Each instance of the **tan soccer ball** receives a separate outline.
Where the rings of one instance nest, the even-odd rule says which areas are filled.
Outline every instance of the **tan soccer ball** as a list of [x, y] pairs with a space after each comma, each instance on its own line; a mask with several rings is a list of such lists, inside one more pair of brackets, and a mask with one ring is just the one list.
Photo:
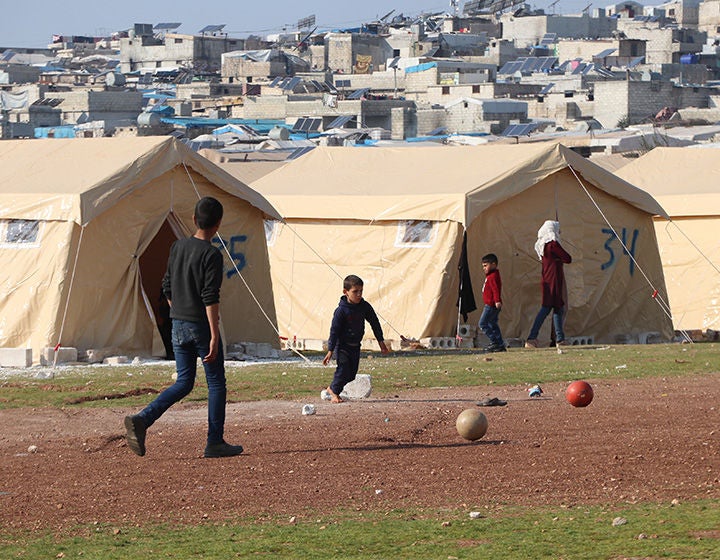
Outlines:
[[476, 409], [466, 409], [459, 414], [456, 420], [456, 427], [458, 434], [466, 440], [473, 441], [480, 439], [485, 435], [488, 427], [488, 422], [486, 416], [480, 411]]

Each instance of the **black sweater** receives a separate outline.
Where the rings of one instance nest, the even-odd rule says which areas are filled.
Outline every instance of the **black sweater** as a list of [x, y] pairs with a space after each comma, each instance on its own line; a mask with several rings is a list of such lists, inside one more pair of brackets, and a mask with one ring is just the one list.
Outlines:
[[354, 346], [358, 346], [363, 340], [365, 319], [369, 322], [377, 341], [384, 341], [383, 331], [375, 311], [367, 301], [362, 300], [357, 304], [348, 303], [346, 296], [342, 296], [333, 316], [328, 343], [328, 350], [333, 351], [339, 343]]
[[169, 257], [167, 271], [163, 279], [162, 287], [165, 295], [171, 302], [170, 318], [196, 322], [207, 321], [206, 307], [218, 303], [223, 274], [223, 254], [209, 242], [193, 237], [188, 238], [177, 240], [172, 246]]

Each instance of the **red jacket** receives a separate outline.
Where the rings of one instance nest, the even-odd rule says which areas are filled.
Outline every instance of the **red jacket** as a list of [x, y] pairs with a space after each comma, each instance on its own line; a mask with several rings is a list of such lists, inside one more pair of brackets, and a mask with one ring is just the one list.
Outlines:
[[502, 302], [501, 295], [502, 283], [500, 274], [498, 269], [493, 270], [488, 272], [483, 287], [483, 300], [484, 304], [494, 307], [497, 302]]
[[545, 244], [542, 262], [542, 277], [541, 281], [542, 291], [542, 306], [547, 307], [560, 308], [565, 305], [564, 296], [565, 289], [564, 287], [565, 283], [563, 267], [563, 263], [567, 264], [571, 262], [571, 257], [562, 247], [557, 241], [551, 241]]

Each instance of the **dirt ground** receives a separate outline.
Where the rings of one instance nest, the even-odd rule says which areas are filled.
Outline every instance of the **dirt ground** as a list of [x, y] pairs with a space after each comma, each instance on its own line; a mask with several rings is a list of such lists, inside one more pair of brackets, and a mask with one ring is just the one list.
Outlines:
[[[146, 457], [135, 456], [124, 443], [123, 417], [132, 411], [124, 408], [51, 410], [25, 409], [0, 411], [0, 522], [8, 531], [39, 528], [61, 530], [87, 523], [138, 524], [155, 521], [191, 523], [284, 515], [302, 518], [341, 508], [382, 511], [407, 507], [483, 509], [501, 504], [550, 505], [606, 504], [720, 498], [720, 373], [701, 377], [593, 382], [596, 397], [587, 408], [573, 408], [564, 399], [565, 384], [546, 385], [543, 398], [529, 399], [523, 387], [417, 390], [336, 405], [315, 399], [316, 415], [302, 416], [302, 402], [276, 401], [228, 404], [226, 440], [246, 446], [243, 456], [224, 459], [202, 459], [207, 411], [202, 403], [177, 404], [148, 431]], [[490, 422], [486, 436], [475, 442], [464, 441], [455, 430], [455, 418], [465, 408], [474, 408], [477, 400], [493, 396], [509, 400], [506, 407], [481, 407]]]

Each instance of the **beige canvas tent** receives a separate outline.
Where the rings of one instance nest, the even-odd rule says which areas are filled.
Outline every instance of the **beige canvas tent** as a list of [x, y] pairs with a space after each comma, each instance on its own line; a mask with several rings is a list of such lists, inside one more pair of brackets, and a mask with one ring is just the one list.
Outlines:
[[[354, 272], [366, 281], [365, 295], [385, 321], [386, 338], [397, 340], [401, 337], [455, 336], [457, 322], [458, 268], [464, 231], [467, 230], [469, 264], [476, 299], [481, 307], [482, 274], [481, 256], [492, 251], [499, 256], [505, 302], [500, 323], [506, 337], [525, 338], [540, 304], [540, 263], [532, 248], [542, 221], [559, 217], [566, 246], [576, 261], [566, 268], [569, 288], [568, 336], [591, 336], [597, 341], [614, 342], [618, 336], [654, 330], [671, 337], [670, 321], [652, 298], [652, 290], [611, 233], [594, 203], [598, 204], [619, 233], [627, 238], [638, 261], [662, 293], [664, 284], [651, 215], [664, 213], [652, 197], [558, 144], [533, 144], [513, 146], [378, 148], [318, 148], [251, 184], [271, 201], [287, 222], [268, 225], [268, 240], [274, 293], [280, 334], [292, 338], [327, 339], [331, 315], [341, 293], [341, 277]], [[479, 311], [471, 314], [467, 322], [477, 324]], [[590, 193], [592, 201], [582, 188], [571, 167]]]
[[[32, 348], [35, 361], [44, 348], [59, 344], [80, 349], [114, 348], [146, 355], [164, 353], [157, 325], [161, 281], [172, 241], [193, 232], [192, 212], [199, 196], [213, 195], [225, 205], [225, 215], [220, 232], [228, 247], [233, 260], [272, 320], [274, 313], [263, 219], [278, 216], [273, 207], [260, 195], [171, 137], [118, 139], [30, 140], [0, 142], [0, 334], [0, 348]], [[221, 314], [226, 343], [245, 341], [278, 341], [272, 324], [263, 317], [226, 254], [226, 271], [221, 298]]]
[[615, 172], [618, 176], [646, 191], [656, 198], [673, 220], [674, 224], [661, 217], [656, 218], [655, 225], [675, 328], [684, 330], [703, 329], [720, 330], [720, 273], [717, 268], [720, 261], [720, 191], [718, 186], [720, 177], [720, 148], [657, 148]]

